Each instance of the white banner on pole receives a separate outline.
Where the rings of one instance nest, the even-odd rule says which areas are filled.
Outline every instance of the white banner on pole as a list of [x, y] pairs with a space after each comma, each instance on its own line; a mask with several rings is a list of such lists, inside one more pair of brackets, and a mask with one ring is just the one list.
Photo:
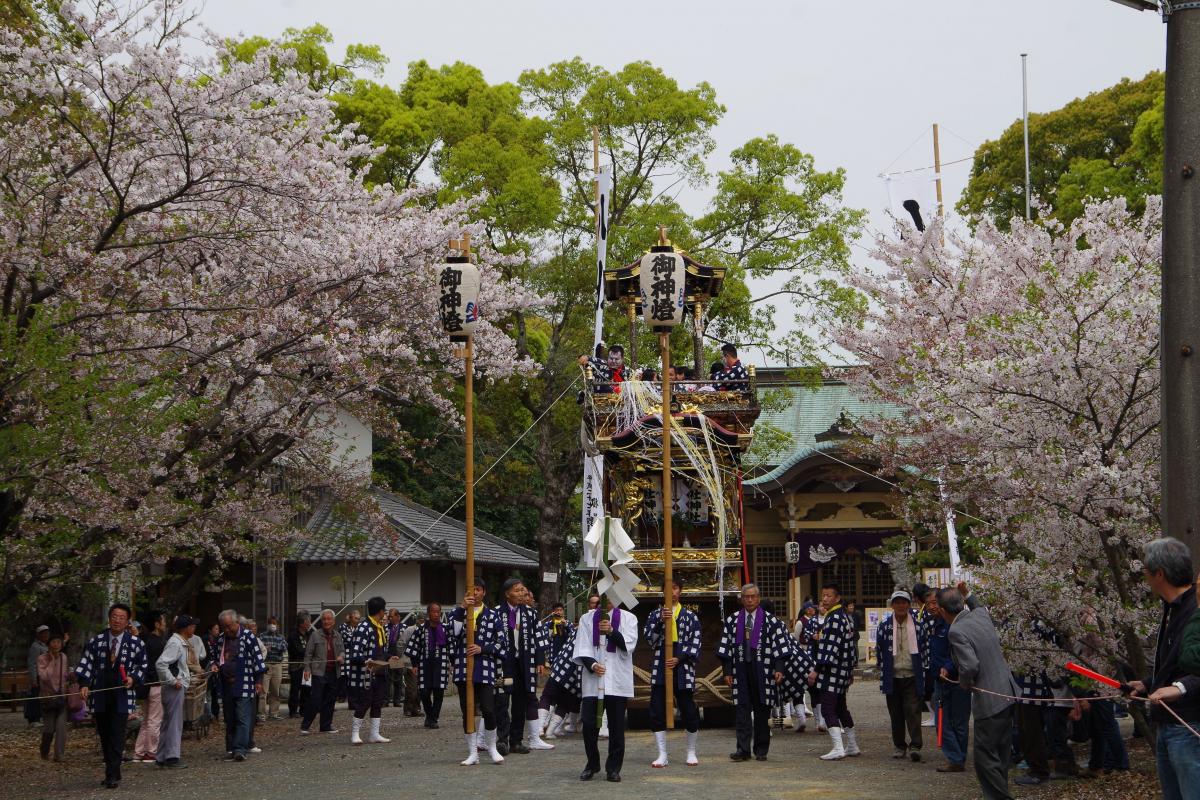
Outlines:
[[604, 287], [604, 274], [607, 258], [608, 218], [609, 204], [612, 187], [611, 169], [603, 166], [596, 178], [599, 186], [597, 238], [597, 265], [595, 293], [595, 318], [593, 348], [603, 340], [603, 319], [605, 302]]
[[937, 212], [936, 189], [936, 175], [931, 172], [913, 175], [891, 176], [883, 175], [888, 193], [890, 211], [896, 219], [911, 225], [922, 231], [932, 222]]
[[950, 578], [952, 582], [962, 580], [962, 573], [960, 562], [959, 546], [956, 525], [956, 515], [943, 482], [939, 477], [938, 483], [940, 499], [943, 506], [944, 520], [947, 533], [947, 538], [950, 560]]
[[593, 526], [596, 520], [604, 517], [603, 498], [603, 457], [599, 455], [593, 456], [584, 455], [583, 495], [582, 510], [582, 535], [586, 536]]

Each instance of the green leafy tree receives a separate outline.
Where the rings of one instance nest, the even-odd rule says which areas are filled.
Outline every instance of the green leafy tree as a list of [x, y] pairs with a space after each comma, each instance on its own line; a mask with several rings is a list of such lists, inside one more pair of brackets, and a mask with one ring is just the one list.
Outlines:
[[[1054, 217], [1066, 225], [1082, 214], [1085, 200], [1124, 197], [1137, 214], [1145, 208], [1145, 198], [1162, 192], [1162, 147], [1164, 79], [1162, 72], [1151, 72], [1139, 81], [1125, 79], [1114, 86], [1072, 101], [1059, 110], [1030, 115], [1030, 179], [1032, 196], [1040, 203], [1039, 217]], [[1024, 152], [1022, 123], [1018, 119], [995, 140], [983, 143], [976, 152], [971, 177], [956, 208], [970, 219], [990, 218], [1007, 231], [1010, 218], [1024, 215]]]

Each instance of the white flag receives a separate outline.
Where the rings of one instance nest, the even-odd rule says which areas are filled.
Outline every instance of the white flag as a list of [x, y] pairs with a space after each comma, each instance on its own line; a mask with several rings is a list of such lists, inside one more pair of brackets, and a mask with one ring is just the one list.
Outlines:
[[604, 274], [607, 258], [608, 214], [612, 183], [610, 167], [603, 167], [597, 177], [599, 188], [598, 223], [597, 230], [597, 261], [595, 307], [595, 320], [593, 349], [603, 340], [603, 318], [605, 302], [604, 287]]
[[936, 175], [929, 173], [921, 173], [901, 176], [883, 176], [888, 192], [890, 210], [896, 219], [913, 226], [923, 232], [937, 214], [936, 188]]
[[600, 518], [604, 515], [603, 502], [603, 459], [601, 455], [591, 456], [584, 454], [584, 466], [582, 508], [582, 535], [586, 536], [591, 529], [596, 519]]

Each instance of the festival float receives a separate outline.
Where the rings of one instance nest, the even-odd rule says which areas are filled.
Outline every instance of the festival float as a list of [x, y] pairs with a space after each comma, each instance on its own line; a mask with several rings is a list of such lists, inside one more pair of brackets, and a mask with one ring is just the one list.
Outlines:
[[[663, 581], [672, 575], [681, 582], [681, 602], [700, 617], [705, 653], [697, 667], [696, 700], [710, 721], [732, 714], [732, 697], [714, 652], [725, 616], [737, 608], [744, 575], [744, 548], [741, 459], [751, 445], [754, 424], [760, 413], [753, 366], [744, 380], [717, 387], [707, 379], [700, 333], [704, 310], [721, 292], [726, 270], [704, 265], [670, 243], [661, 229], [658, 242], [639, 261], [603, 271], [604, 301], [621, 307], [629, 323], [630, 361], [636, 363], [637, 320], [640, 315], [658, 336], [661, 360], [657, 381], [625, 380], [615, 385], [588, 367], [582, 435], [585, 446], [585, 555], [582, 568], [598, 591], [633, 609], [641, 622], [664, 605]], [[686, 321], [692, 329], [694, 379], [669, 381], [671, 330]], [[649, 704], [651, 650], [640, 647], [635, 656], [635, 696], [629, 707], [644, 710]], [[664, 404], [669, 405], [667, 437], [663, 431]]]

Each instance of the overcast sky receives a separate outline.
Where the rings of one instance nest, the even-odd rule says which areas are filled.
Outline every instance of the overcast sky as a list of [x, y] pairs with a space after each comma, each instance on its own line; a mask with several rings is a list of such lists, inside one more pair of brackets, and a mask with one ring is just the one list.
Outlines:
[[[1134, 11], [1109, 0], [799, 0], [788, 2], [680, 0], [619, 0], [590, 4], [560, 0], [451, 1], [440, 0], [206, 0], [200, 20], [220, 34], [277, 36], [283, 29], [320, 22], [332, 31], [338, 56], [348, 43], [379, 44], [391, 61], [384, 79], [394, 85], [403, 80], [407, 63], [423, 58], [436, 66], [461, 60], [478, 66], [490, 82], [514, 81], [521, 71], [577, 56], [614, 71], [630, 61], [648, 60], [687, 87], [707, 80], [728, 110], [715, 133], [714, 170], [727, 166], [727, 152], [753, 137], [771, 132], [813, 154], [820, 169], [847, 169], [846, 203], [872, 211], [872, 229], [886, 228], [886, 195], [879, 173], [932, 165], [931, 122], [940, 123], [943, 163], [967, 159], [981, 142], [995, 137], [1021, 114], [1020, 53], [1029, 52], [1031, 112], [1056, 109], [1072, 99], [1163, 67], [1165, 27], [1156, 14]], [[971, 166], [968, 160], [943, 167], [948, 210], [960, 196]], [[705, 197], [686, 193], [680, 199], [690, 211], [701, 212]], [[855, 258], [865, 259], [871, 236], [868, 232]]]

